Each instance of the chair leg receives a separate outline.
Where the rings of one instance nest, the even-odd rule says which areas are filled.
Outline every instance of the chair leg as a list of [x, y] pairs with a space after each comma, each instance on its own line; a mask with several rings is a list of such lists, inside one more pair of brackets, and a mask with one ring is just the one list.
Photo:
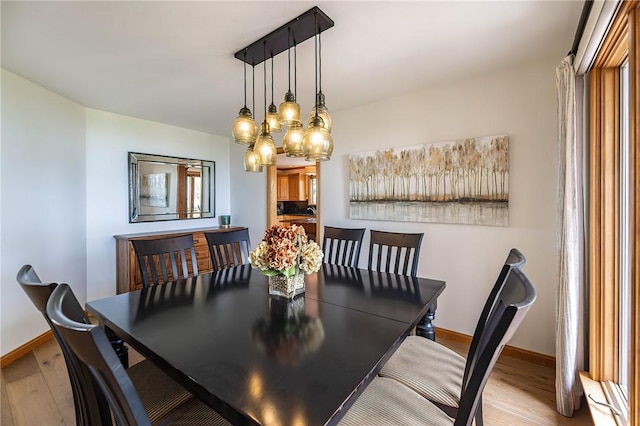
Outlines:
[[476, 410], [475, 417], [475, 425], [478, 426], [483, 426], [483, 422], [482, 403], [482, 394], [479, 399], [478, 406]]

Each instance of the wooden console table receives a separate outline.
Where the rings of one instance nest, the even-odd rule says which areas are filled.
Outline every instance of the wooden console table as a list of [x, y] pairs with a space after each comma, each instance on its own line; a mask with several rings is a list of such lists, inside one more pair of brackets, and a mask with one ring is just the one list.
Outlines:
[[198, 270], [199, 274], [207, 273], [213, 271], [206, 239], [204, 235], [205, 232], [225, 232], [245, 228], [239, 227], [222, 228], [215, 226], [212, 227], [141, 233], [122, 235], [115, 235], [116, 243], [117, 293], [119, 294], [128, 292], [142, 288], [142, 280], [134, 249], [131, 241], [142, 239], [156, 239], [189, 234], [193, 234]]

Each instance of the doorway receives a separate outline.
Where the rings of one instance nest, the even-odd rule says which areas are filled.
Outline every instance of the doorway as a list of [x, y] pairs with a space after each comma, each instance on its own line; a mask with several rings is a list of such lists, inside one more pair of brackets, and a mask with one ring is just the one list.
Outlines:
[[276, 165], [267, 167], [267, 227], [288, 222], [292, 220], [296, 221], [299, 212], [299, 222], [293, 222], [304, 226], [307, 232], [316, 242], [320, 242], [321, 218], [320, 193], [321, 189], [320, 178], [320, 162], [312, 163], [302, 159], [296, 159], [285, 157], [282, 148], [278, 148], [278, 159]]

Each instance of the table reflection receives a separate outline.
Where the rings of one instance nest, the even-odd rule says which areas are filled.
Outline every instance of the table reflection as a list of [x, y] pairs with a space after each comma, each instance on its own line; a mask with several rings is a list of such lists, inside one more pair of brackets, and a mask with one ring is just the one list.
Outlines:
[[305, 300], [303, 296], [299, 296], [292, 300], [269, 297], [269, 317], [258, 319], [252, 326], [251, 334], [253, 342], [257, 348], [283, 364], [297, 364], [306, 355], [319, 349], [324, 339], [324, 331], [322, 323], [318, 317], [310, 315], [305, 309]]

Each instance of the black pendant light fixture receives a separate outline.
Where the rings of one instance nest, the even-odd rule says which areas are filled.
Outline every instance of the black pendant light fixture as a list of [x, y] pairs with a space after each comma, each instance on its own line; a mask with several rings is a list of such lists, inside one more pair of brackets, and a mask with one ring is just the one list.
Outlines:
[[[271, 58], [271, 104], [267, 110], [267, 93], [266, 64], [263, 65], [264, 73], [264, 95], [265, 119], [260, 127], [260, 132], [257, 136], [257, 126], [251, 117], [255, 127], [248, 126], [249, 130], [256, 129], [251, 140], [250, 136], [236, 138], [236, 132], [240, 136], [241, 130], [235, 127], [246, 129], [240, 125], [250, 111], [246, 106], [241, 111], [233, 126], [234, 141], [250, 144], [245, 156], [245, 171], [262, 171], [262, 165], [275, 165], [276, 150], [271, 133], [279, 131], [273, 117], [277, 114], [280, 123], [289, 126], [283, 138], [283, 148], [288, 156], [305, 157], [310, 161], [329, 160], [334, 142], [328, 143], [325, 135], [319, 141], [315, 131], [318, 126], [328, 132], [324, 125], [330, 123], [320, 83], [319, 88], [318, 62], [319, 58], [318, 49], [320, 33], [334, 26], [334, 22], [318, 7], [314, 7], [234, 54], [236, 58], [253, 67]], [[312, 37], [316, 39], [315, 104], [311, 121], [313, 132], [307, 135], [307, 149], [304, 150], [303, 139], [306, 133], [300, 120], [300, 108], [296, 101], [297, 93], [291, 91], [291, 47], [294, 51], [294, 87], [297, 87], [296, 47]], [[274, 76], [273, 63], [274, 57], [285, 51], [288, 55], [288, 90], [283, 103], [277, 109], [273, 101], [274, 93]], [[246, 64], [245, 66], [245, 104], [246, 102]], [[293, 103], [293, 113], [289, 108], [289, 102]], [[328, 117], [325, 122], [324, 117]]]
[[[255, 139], [249, 146], [245, 153], [244, 160], [244, 165], [245, 171], [250, 172], [254, 172], [258, 173], [263, 171], [263, 165], [258, 163], [258, 158], [253, 149], [255, 145]], [[255, 65], [252, 68], [252, 108], [255, 112]]]
[[[270, 128], [267, 119], [267, 90], [266, 67], [266, 61], [263, 62], [264, 104], [264, 120], [261, 125], [260, 133], [258, 136], [253, 150], [257, 157], [258, 164], [265, 166], [273, 166], [276, 164], [277, 150], [273, 139], [270, 133]], [[263, 45], [266, 51], [266, 41]]]
[[278, 112], [273, 100], [274, 94], [274, 73], [273, 56], [271, 56], [271, 103], [268, 108], [268, 111], [266, 119], [269, 124], [271, 133], [277, 133], [281, 132], [281, 125], [279, 121]]
[[[247, 109], [246, 100], [247, 96], [246, 89], [246, 62], [245, 60], [244, 69], [244, 106], [240, 109], [238, 117], [234, 121], [232, 127], [232, 133], [235, 143], [250, 144], [255, 142], [257, 134], [257, 126], [252, 116], [251, 110]], [[246, 59], [247, 51], [243, 53]]]
[[317, 115], [323, 119], [324, 126], [330, 133], [332, 128], [332, 121], [325, 103], [325, 96], [322, 92], [322, 53], [321, 32], [319, 31], [317, 35], [317, 58], [318, 62], [316, 66], [318, 74], [317, 80], [318, 86], [315, 104], [309, 115], [308, 121], [308, 125], [311, 126], [313, 122], [315, 115]]
[[[320, 104], [316, 102], [313, 113], [313, 117], [304, 135], [302, 142], [302, 147], [306, 161], [325, 161], [329, 160], [333, 151], [333, 139], [323, 119], [319, 114]], [[315, 48], [316, 100], [324, 98], [318, 89], [319, 77], [319, 37], [320, 29], [318, 28], [315, 39], [316, 43]]]
[[[279, 120], [282, 125], [291, 125], [300, 121], [300, 106], [296, 101], [296, 96], [291, 90], [291, 60], [290, 58], [291, 48], [287, 49], [288, 55], [288, 90], [283, 101], [280, 105], [279, 110]], [[288, 37], [290, 41], [291, 31], [288, 27]], [[294, 69], [296, 66], [296, 62], [294, 59]], [[295, 41], [293, 44], [295, 50]]]

